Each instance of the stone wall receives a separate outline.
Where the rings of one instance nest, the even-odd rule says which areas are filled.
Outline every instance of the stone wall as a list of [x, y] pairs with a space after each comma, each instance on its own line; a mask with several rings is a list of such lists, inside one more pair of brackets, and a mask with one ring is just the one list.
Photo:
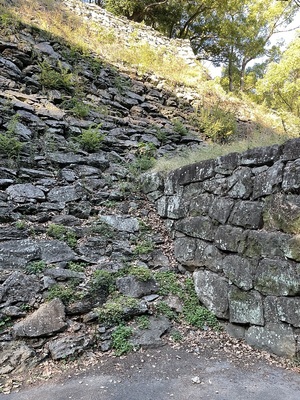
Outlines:
[[180, 168], [163, 177], [160, 173], [146, 175], [144, 182], [144, 190], [155, 203], [160, 216], [167, 219], [167, 223], [173, 233], [176, 258], [186, 270], [192, 272], [199, 300], [219, 318], [228, 321], [227, 328], [233, 335], [245, 338], [248, 343], [257, 347], [261, 347], [279, 355], [295, 356], [299, 352], [298, 341], [300, 320], [300, 139], [293, 139], [282, 145], [252, 149], [240, 154], [235, 153]]
[[85, 21], [90, 21], [94, 24], [98, 24], [112, 30], [115, 36], [122, 42], [127, 38], [127, 42], [138, 43], [146, 43], [156, 48], [163, 48], [166, 52], [170, 52], [173, 56], [182, 58], [189, 65], [196, 65], [196, 57], [191, 47], [189, 39], [170, 39], [164, 36], [149, 26], [143, 24], [130, 21], [124, 17], [118, 17], [94, 4], [83, 3], [78, 0], [65, 0], [64, 5], [82, 17]]

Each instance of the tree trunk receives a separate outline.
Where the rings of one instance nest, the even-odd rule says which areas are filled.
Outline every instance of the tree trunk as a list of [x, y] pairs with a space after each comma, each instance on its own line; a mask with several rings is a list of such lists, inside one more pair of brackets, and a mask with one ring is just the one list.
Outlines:
[[231, 45], [230, 53], [228, 61], [228, 70], [229, 88], [229, 92], [232, 92], [233, 90], [233, 48]]

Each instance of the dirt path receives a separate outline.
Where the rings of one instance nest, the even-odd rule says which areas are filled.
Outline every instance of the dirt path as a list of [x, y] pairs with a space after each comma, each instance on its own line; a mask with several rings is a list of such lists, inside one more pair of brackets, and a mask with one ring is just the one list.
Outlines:
[[167, 399], [182, 400], [296, 400], [300, 400], [300, 375], [298, 371], [289, 370], [271, 363], [265, 360], [253, 357], [237, 358], [225, 352], [216, 356], [213, 352], [206, 352], [198, 354], [184, 346], [178, 349], [168, 346], [162, 348], [136, 352], [122, 358], [108, 357], [97, 365], [88, 368], [85, 372], [65, 373], [58, 377], [52, 382], [48, 382], [41, 385], [23, 389], [19, 392], [6, 395], [0, 394], [0, 400], [163, 400]]

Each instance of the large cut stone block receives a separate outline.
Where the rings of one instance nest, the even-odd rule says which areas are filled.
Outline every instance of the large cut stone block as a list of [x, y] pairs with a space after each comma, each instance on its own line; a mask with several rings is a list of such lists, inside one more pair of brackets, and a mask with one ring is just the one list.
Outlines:
[[281, 297], [277, 299], [277, 308], [279, 319], [284, 322], [286, 322], [294, 326], [295, 327], [300, 328], [300, 297], [294, 298], [285, 297]]
[[194, 272], [193, 276], [195, 285], [195, 289], [198, 297], [201, 303], [203, 304], [218, 317], [227, 319], [229, 314], [228, 311], [228, 305], [229, 307], [228, 299], [229, 285], [225, 279], [214, 273], [209, 271], [204, 271], [200, 270]]
[[236, 252], [240, 251], [240, 249], [244, 247], [245, 237], [244, 232], [242, 228], [233, 227], [228, 225], [229, 226], [219, 226], [216, 232], [215, 237], [215, 244], [219, 249], [227, 251]]
[[246, 201], [237, 202], [230, 216], [229, 220], [229, 224], [240, 226], [244, 228], [257, 229], [261, 228], [263, 223], [262, 213], [263, 211], [263, 204], [258, 202]]
[[288, 248], [288, 242], [291, 238], [290, 235], [279, 232], [269, 232], [260, 230], [262, 231], [248, 231], [247, 234], [246, 246], [243, 252], [246, 256], [255, 258], [266, 257], [280, 257], [284, 259], [286, 257]]
[[278, 230], [282, 231], [286, 233], [296, 234], [300, 234], [300, 195], [287, 195], [280, 193], [273, 195], [268, 197], [265, 202], [265, 206], [263, 215], [264, 223], [265, 228], [271, 230]]
[[177, 261], [186, 266], [196, 266], [195, 262], [196, 240], [193, 238], [181, 237], [183, 238], [179, 238], [174, 241], [174, 254]]
[[234, 205], [234, 200], [230, 198], [221, 197], [217, 197], [211, 204], [211, 206], [209, 210], [209, 215], [212, 219], [217, 221], [222, 224], [226, 223]]
[[200, 217], [189, 217], [179, 221], [175, 225], [175, 229], [189, 236], [206, 240], [211, 241], [214, 239], [215, 232], [216, 228], [211, 218], [199, 216]]
[[294, 262], [277, 259], [271, 259], [267, 258], [260, 261], [256, 271], [256, 274], [254, 280], [254, 288], [262, 293], [266, 295], [283, 296], [294, 296], [300, 294], [300, 265]]
[[250, 168], [246, 167], [239, 167], [234, 172], [228, 179], [228, 191], [227, 195], [233, 198], [247, 199], [251, 197], [252, 191], [252, 172]]
[[184, 207], [182, 205], [182, 199], [181, 195], [177, 194], [176, 195], [170, 196], [163, 196], [157, 200], [156, 204], [158, 213], [160, 216], [173, 219], [178, 219], [184, 217], [185, 213]]
[[284, 172], [282, 184], [282, 188], [285, 192], [289, 192], [293, 193], [295, 192], [299, 192], [300, 186], [300, 159], [297, 160], [293, 162], [288, 162], [284, 170]]
[[263, 196], [269, 195], [279, 190], [282, 181], [283, 169], [284, 166], [282, 162], [276, 162], [273, 166], [262, 172], [254, 177], [253, 186], [253, 198], [256, 199]]
[[250, 290], [253, 286], [253, 280], [255, 273], [257, 267], [258, 261], [252, 259], [248, 259], [244, 257], [241, 257], [237, 255], [229, 255], [224, 258], [222, 263], [222, 267], [225, 275], [230, 281], [240, 288], [246, 290]]
[[296, 352], [296, 342], [294, 337], [292, 328], [285, 324], [280, 324], [270, 323], [263, 327], [259, 327], [255, 326], [250, 327], [246, 333], [245, 338], [247, 343], [257, 348], [263, 349], [273, 353], [279, 356], [287, 357], [291, 357], [295, 356]]
[[246, 324], [246, 323], [264, 326], [263, 306], [262, 297], [257, 291], [246, 292], [235, 288], [230, 291], [229, 296], [230, 323], [231, 322], [233, 323]]

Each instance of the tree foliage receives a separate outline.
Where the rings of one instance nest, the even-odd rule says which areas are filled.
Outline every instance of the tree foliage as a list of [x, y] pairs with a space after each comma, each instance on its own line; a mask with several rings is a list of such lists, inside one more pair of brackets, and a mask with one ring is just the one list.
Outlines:
[[300, 118], [300, 36], [289, 45], [278, 63], [273, 62], [268, 67], [266, 73], [263, 78], [259, 80], [256, 88], [258, 96], [274, 109], [291, 112]]

